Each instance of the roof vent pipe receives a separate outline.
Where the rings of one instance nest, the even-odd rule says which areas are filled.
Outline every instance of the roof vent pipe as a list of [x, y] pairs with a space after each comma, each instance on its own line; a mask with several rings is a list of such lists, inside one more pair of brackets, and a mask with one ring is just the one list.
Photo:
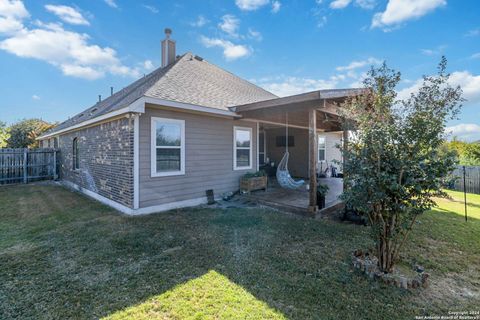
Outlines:
[[170, 39], [171, 33], [172, 35], [172, 30], [166, 27], [165, 32], [165, 38], [161, 43], [161, 54], [162, 52], [161, 60], [161, 64], [162, 68], [167, 66], [174, 62], [176, 57], [176, 43], [174, 40]]
[[114, 88], [112, 87], [110, 87], [111, 91], [111, 95], [112, 97], [113, 93]]
[[98, 95], [98, 102], [101, 102], [102, 100], [101, 95]]

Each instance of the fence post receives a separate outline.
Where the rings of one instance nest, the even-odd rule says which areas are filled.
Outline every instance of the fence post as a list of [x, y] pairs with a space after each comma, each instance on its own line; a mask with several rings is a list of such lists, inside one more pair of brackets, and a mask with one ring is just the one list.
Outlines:
[[23, 173], [23, 180], [24, 184], [26, 184], [28, 180], [28, 168], [27, 164], [28, 158], [28, 152], [26, 147], [24, 150]]
[[466, 192], [466, 168], [467, 167], [463, 166], [463, 176], [464, 192], [464, 198], [465, 214], [465, 221], [467, 221], [467, 209]]
[[57, 163], [56, 158], [57, 150], [55, 149], [53, 153], [53, 167], [54, 165], [53, 172], [53, 176], [54, 180], [57, 180], [58, 179], [57, 168]]

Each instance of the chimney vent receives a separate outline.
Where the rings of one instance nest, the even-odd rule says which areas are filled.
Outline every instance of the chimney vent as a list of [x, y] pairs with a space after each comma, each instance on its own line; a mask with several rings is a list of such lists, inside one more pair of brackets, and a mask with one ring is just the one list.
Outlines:
[[98, 102], [101, 102], [102, 100], [101, 95], [98, 95]]
[[172, 30], [166, 27], [165, 32], [165, 38], [161, 43], [162, 58], [162, 63], [161, 64], [162, 68], [167, 66], [174, 62], [176, 57], [176, 43], [174, 40], [170, 39], [171, 33], [172, 35]]
[[111, 91], [110, 89], [111, 93], [111, 97], [113, 94], [113, 92], [114, 88], [112, 87], [110, 87]]

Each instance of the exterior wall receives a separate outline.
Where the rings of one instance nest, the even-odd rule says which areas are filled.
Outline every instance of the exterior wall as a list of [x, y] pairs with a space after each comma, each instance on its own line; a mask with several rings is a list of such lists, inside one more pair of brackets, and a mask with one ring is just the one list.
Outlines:
[[[309, 156], [308, 130], [296, 128], [289, 128], [289, 136], [294, 136], [295, 144], [294, 146], [288, 148], [290, 155], [288, 166], [290, 174], [295, 177], [308, 178]], [[276, 136], [285, 136], [285, 128], [266, 129], [266, 153], [269, 160], [274, 162], [277, 166], [285, 152], [285, 147], [276, 147]], [[338, 164], [333, 163], [334, 160], [342, 161], [341, 151], [335, 146], [341, 143], [342, 136], [342, 132], [323, 132], [318, 135], [326, 138], [326, 161], [329, 165], [333, 165], [338, 168]]]
[[[288, 166], [289, 171], [292, 176], [306, 178], [308, 177], [308, 161], [309, 157], [308, 130], [296, 128], [289, 128], [289, 136], [294, 136], [294, 146], [288, 148], [290, 155]], [[276, 147], [276, 136], [285, 136], [286, 133], [285, 128], [273, 128], [266, 130], [266, 146], [267, 144], [266, 153], [268, 159], [278, 165], [284, 155], [286, 147]]]
[[342, 132], [326, 132], [324, 133], [320, 133], [319, 136], [324, 136], [326, 139], [326, 161], [329, 165], [333, 165], [338, 168], [340, 167], [339, 165], [333, 162], [334, 160], [342, 162], [342, 155], [340, 149], [337, 148], [336, 145], [341, 145], [343, 137], [343, 136]]
[[[256, 139], [256, 123], [191, 113], [173, 111], [166, 109], [152, 108], [147, 105], [145, 113], [140, 116], [139, 153], [139, 204], [141, 208], [194, 199], [205, 198], [205, 191], [212, 188], [216, 196], [239, 189], [239, 178], [246, 173], [256, 171], [257, 158]], [[185, 120], [185, 175], [157, 177], [151, 177], [151, 117], [159, 117]], [[233, 142], [234, 126], [252, 127], [253, 138], [252, 155], [252, 170], [233, 170]]]
[[[58, 139], [59, 144], [60, 178], [128, 207], [133, 208], [133, 138], [133, 119], [127, 118], [122, 118], [112, 121], [61, 135]], [[73, 138], [78, 140], [79, 164], [79, 170], [73, 170]]]

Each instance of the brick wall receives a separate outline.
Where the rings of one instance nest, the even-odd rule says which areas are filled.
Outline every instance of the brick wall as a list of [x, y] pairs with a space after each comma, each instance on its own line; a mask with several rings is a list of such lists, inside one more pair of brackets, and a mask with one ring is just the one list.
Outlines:
[[[59, 144], [60, 178], [70, 182], [131, 208], [133, 207], [133, 141], [134, 137], [133, 130], [133, 119], [123, 118], [59, 136]], [[79, 170], [73, 170], [73, 138], [78, 140], [79, 164]]]

